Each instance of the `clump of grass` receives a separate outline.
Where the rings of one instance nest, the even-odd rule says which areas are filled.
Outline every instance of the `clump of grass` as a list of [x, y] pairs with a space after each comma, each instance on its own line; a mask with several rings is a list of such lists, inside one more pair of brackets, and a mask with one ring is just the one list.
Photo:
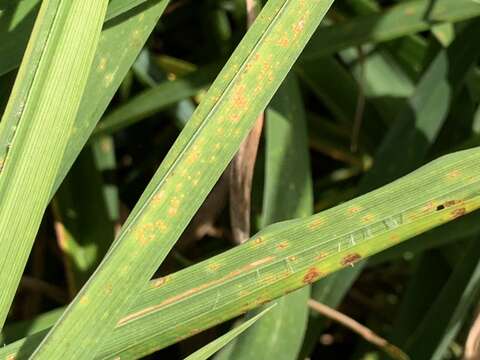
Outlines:
[[370, 0], [337, 1], [269, 0], [262, 4], [241, 0], [208, 1], [124, 0], [71, 2], [64, 0], [21, 0], [0, 2], [0, 63], [0, 257], [0, 319], [3, 326], [0, 359], [139, 358], [152, 354], [172, 358], [205, 359], [214, 355], [217, 360], [324, 358], [462, 359], [476, 357], [477, 332], [474, 323], [479, 296], [478, 249], [480, 194], [480, 81], [478, 41], [480, 6], [471, 0], [416, 0], [397, 4]]

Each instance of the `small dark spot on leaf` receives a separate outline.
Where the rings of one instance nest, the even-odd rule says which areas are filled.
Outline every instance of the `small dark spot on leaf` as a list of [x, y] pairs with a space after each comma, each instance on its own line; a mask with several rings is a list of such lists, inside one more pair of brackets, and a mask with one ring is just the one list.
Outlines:
[[438, 205], [436, 208], [436, 211], [439, 211], [445, 209], [445, 207], [442, 203], [442, 205]]
[[341, 264], [343, 266], [353, 266], [353, 264], [362, 259], [362, 256], [360, 254], [356, 253], [352, 253], [350, 254], [349, 254], [342, 259]]
[[460, 209], [453, 210], [451, 213], [453, 218], [455, 219], [462, 216], [466, 214], [466, 209], [464, 208], [458, 208]]
[[320, 272], [314, 267], [313, 267], [309, 269], [303, 278], [303, 283], [307, 284], [311, 284], [321, 276], [321, 272]]

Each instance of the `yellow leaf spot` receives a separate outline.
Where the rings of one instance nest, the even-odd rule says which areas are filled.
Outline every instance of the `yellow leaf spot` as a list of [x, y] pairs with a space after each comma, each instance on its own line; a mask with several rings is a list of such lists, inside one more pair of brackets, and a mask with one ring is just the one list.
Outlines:
[[113, 288], [112, 284], [107, 284], [105, 287], [105, 294], [110, 295], [112, 292]]
[[353, 206], [349, 208], [348, 211], [349, 214], [355, 214], [361, 211], [363, 209], [359, 206]]
[[278, 45], [285, 48], [288, 48], [289, 44], [289, 39], [285, 36], [283, 37], [278, 41]]
[[247, 107], [248, 101], [246, 97], [245, 96], [245, 85], [237, 85], [235, 89], [233, 95], [233, 104], [236, 108], [240, 109], [244, 109]]
[[168, 227], [164, 221], [162, 220], [157, 220], [155, 223], [155, 227], [161, 232], [165, 232], [168, 228]]
[[152, 286], [154, 288], [158, 288], [164, 285], [170, 281], [170, 276], [166, 276], [157, 279], [153, 281]]
[[252, 247], [256, 248], [256, 247], [260, 246], [264, 243], [264, 239], [261, 237], [259, 237], [251, 241]]
[[177, 197], [173, 197], [170, 202], [170, 205], [175, 208], [178, 208], [180, 205], [180, 201]]
[[461, 174], [459, 170], [455, 170], [447, 174], [447, 177], [450, 179], [454, 179], [458, 178]]
[[102, 57], [99, 62], [98, 66], [98, 70], [100, 71], [104, 71], [106, 69], [107, 63], [108, 61], [106, 57]]
[[308, 224], [308, 227], [311, 229], [316, 229], [323, 225], [325, 222], [326, 221], [322, 218], [317, 218]]
[[208, 269], [214, 272], [218, 271], [220, 268], [221, 267], [220, 264], [216, 263], [213, 263], [208, 265]]
[[160, 190], [153, 198], [152, 201], [154, 205], [158, 205], [163, 200], [165, 196], [165, 192], [164, 190]]
[[364, 223], [368, 223], [374, 220], [375, 219], [375, 215], [371, 214], [368, 214], [363, 217], [362, 216], [362, 220]]
[[82, 296], [80, 300], [80, 304], [85, 305], [89, 304], [90, 301], [89, 300], [88, 296], [84, 295], [86, 296]]
[[112, 73], [108, 73], [110, 74], [105, 75], [103, 83], [106, 88], [110, 86], [112, 83], [114, 79], [114, 74]]

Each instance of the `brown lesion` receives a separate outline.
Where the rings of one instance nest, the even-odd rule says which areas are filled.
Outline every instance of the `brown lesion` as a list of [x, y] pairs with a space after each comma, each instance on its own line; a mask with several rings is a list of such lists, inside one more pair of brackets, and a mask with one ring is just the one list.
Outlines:
[[154, 280], [152, 284], [152, 288], [157, 288], [161, 287], [170, 281], [170, 276], [167, 276], [159, 278], [155, 280]]
[[276, 245], [276, 249], [280, 251], [286, 249], [289, 245], [288, 241], [283, 241]]
[[466, 212], [466, 208], [463, 207], [461, 208], [456, 209], [451, 212], [452, 218], [455, 219], [465, 215], [467, 211]]
[[354, 264], [362, 259], [362, 257], [360, 254], [356, 253], [352, 253], [347, 255], [341, 260], [341, 265], [345, 267], [348, 266], [353, 266]]
[[444, 209], [459, 205], [463, 204], [465, 202], [462, 200], [449, 200], [437, 206], [436, 209], [438, 211], [444, 210]]
[[372, 214], [368, 214], [363, 217], [362, 218], [362, 222], [367, 223], [369, 223], [375, 219], [375, 216]]
[[450, 179], [454, 179], [458, 178], [461, 174], [462, 173], [458, 170], [454, 170], [447, 174], [447, 177]]
[[310, 284], [314, 282], [318, 279], [323, 276], [323, 273], [319, 271], [316, 267], [312, 267], [307, 271], [302, 280], [303, 283], [306, 284]]
[[311, 222], [308, 225], [309, 228], [313, 230], [314, 229], [316, 229], [323, 225], [325, 222], [326, 221], [322, 218], [319, 218], [315, 219]]

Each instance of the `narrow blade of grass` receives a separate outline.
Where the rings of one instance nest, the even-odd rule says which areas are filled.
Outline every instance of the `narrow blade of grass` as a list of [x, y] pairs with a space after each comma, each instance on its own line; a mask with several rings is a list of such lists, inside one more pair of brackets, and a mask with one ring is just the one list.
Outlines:
[[73, 298], [90, 276], [98, 265], [113, 241], [114, 235], [114, 224], [109, 214], [105, 196], [102, 190], [103, 184], [102, 177], [96, 166], [92, 149], [88, 146], [80, 155], [68, 176], [63, 183], [54, 199], [55, 226], [58, 244], [63, 253], [70, 294]]
[[[77, 112], [93, 59], [108, 1], [95, 1], [91, 0], [73, 4], [68, 1], [51, 0], [43, 2], [29, 44], [26, 57], [19, 71], [13, 91], [0, 125], [0, 140], [8, 142], [8, 153], [0, 154], [1, 169], [0, 176], [0, 197], [2, 204], [0, 211], [0, 281], [2, 285], [2, 291], [0, 295], [0, 326], [3, 325], [47, 204]], [[15, 128], [8, 128], [14, 122]]]

